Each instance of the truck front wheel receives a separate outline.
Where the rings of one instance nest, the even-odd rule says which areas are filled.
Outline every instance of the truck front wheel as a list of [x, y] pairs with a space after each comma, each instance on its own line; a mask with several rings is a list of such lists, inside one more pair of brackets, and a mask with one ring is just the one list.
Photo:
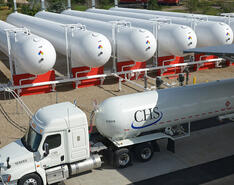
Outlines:
[[120, 149], [115, 151], [114, 154], [114, 166], [117, 168], [124, 168], [128, 166], [130, 164], [131, 160], [131, 156], [129, 150], [126, 148], [122, 148]]
[[32, 173], [33, 174], [29, 174], [24, 176], [19, 180], [18, 185], [42, 185], [42, 181], [40, 177], [36, 174]]

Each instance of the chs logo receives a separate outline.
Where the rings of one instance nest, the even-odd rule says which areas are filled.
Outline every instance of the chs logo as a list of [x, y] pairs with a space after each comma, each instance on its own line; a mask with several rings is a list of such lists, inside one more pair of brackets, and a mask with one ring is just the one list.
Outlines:
[[40, 52], [39, 50], [38, 55], [44, 55], [44, 54], [41, 50]]
[[150, 44], [150, 41], [148, 40], [147, 39], [146, 44]]
[[228, 32], [227, 31], [226, 36], [230, 36], [230, 33]]
[[[132, 128], [135, 129], [140, 129], [151, 126], [157, 123], [162, 119], [163, 115], [163, 113], [162, 112], [158, 110], [158, 107], [154, 107], [154, 108], [145, 109], [141, 110], [137, 110], [134, 114], [134, 120], [135, 120], [131, 125]], [[143, 123], [141, 122], [145, 122], [145, 124], [141, 126], [137, 126], [137, 123]]]
[[190, 36], [189, 35], [188, 40], [192, 40], [192, 37]]
[[100, 45], [99, 44], [98, 49], [102, 49], [103, 47], [104, 46]]

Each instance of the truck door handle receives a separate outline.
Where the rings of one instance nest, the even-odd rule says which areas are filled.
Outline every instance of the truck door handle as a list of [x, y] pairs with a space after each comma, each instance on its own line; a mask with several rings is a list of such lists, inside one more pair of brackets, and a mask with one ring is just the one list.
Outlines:
[[64, 155], [61, 156], [61, 161], [64, 161]]

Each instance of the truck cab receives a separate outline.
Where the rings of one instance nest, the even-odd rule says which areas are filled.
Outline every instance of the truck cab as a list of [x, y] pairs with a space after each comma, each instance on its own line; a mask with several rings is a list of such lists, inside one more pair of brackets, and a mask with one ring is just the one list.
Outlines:
[[30, 122], [29, 129], [23, 138], [15, 141], [0, 149], [0, 174], [2, 183], [15, 184], [29, 184], [33, 183], [42, 184], [51, 184], [66, 179], [70, 176], [86, 170], [88, 164], [92, 167], [100, 167], [101, 161], [99, 157], [97, 156], [90, 159], [89, 138], [87, 118], [84, 112], [74, 105], [69, 102], [64, 102], [39, 109], [35, 114]]

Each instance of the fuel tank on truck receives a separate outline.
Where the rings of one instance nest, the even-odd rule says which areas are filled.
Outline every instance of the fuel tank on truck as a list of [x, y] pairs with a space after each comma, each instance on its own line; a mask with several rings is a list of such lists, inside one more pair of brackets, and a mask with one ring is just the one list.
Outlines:
[[156, 50], [156, 40], [152, 33], [142, 28], [138, 28], [134, 27], [121, 23], [115, 22], [117, 23], [110, 23], [79, 17], [69, 16], [71, 15], [58, 14], [49, 12], [41, 11], [34, 16], [44, 19], [57, 22], [64, 24], [71, 24], [80, 23], [85, 25], [89, 30], [96, 31], [103, 34], [114, 44], [113, 37], [112, 35], [114, 31], [113, 24], [118, 24], [115, 32], [116, 36], [117, 50], [118, 61], [126, 61], [131, 60], [139, 62], [143, 62], [151, 58], [154, 54]]
[[117, 7], [119, 8], [111, 8], [111, 10], [120, 11], [136, 13], [149, 14], [159, 15], [163, 16], [172, 17], [179, 17], [194, 20], [194, 19], [201, 20], [206, 20], [216, 22], [222, 22], [228, 24], [231, 28], [233, 32], [234, 30], [234, 18], [226, 16], [214, 16], [212, 15], [196, 14], [185, 13], [173, 12], [160, 11], [150, 10], [137, 9], [127, 8], [121, 8]]
[[[101, 34], [96, 32], [89, 31], [83, 26], [79, 24], [75, 25], [72, 25], [68, 32], [68, 40], [70, 40], [71, 59], [72, 63], [76, 64], [76, 67], [85, 66], [92, 67], [96, 67], [103, 66], [109, 59], [111, 55], [111, 46], [109, 40], [105, 36]], [[66, 25], [57, 23], [43, 19], [38, 18], [18, 13], [11, 13], [7, 18], [7, 22], [19, 27], [25, 27], [29, 29], [34, 33], [48, 40], [52, 43], [56, 50], [58, 52], [66, 56], [66, 31], [65, 29]]]
[[[164, 56], [168, 56], [172, 55], [177, 56], [184, 56], [184, 55], [183, 51], [187, 48], [195, 48], [197, 44], [197, 38], [195, 33], [190, 27], [181, 25], [165, 23], [159, 21], [158, 23], [154, 21], [148, 20], [137, 19], [133, 18], [118, 16], [111, 15], [98, 13], [88, 12], [88, 9], [86, 12], [82, 11], [66, 10], [62, 12], [63, 14], [70, 15], [76, 17], [82, 17], [106, 22], [115, 21], [122, 21], [129, 22], [132, 26], [139, 27], [143, 28], [153, 33], [157, 33], [158, 34], [154, 34], [158, 44], [158, 55], [159, 57]], [[156, 32], [156, 25], [157, 24], [158, 29]]]
[[95, 113], [94, 123], [101, 134], [106, 137], [112, 140], [120, 140], [135, 137], [145, 132], [157, 130], [179, 124], [186, 123], [190, 121], [200, 120], [225, 114], [234, 112], [234, 98], [233, 94], [234, 90], [234, 79], [229, 79], [220, 81], [182, 87], [171, 88], [155, 91], [148, 91], [140, 93], [108, 98], [100, 104]]
[[45, 73], [52, 69], [56, 61], [56, 53], [54, 48], [52, 44], [47, 40], [43, 38], [33, 34], [28, 30], [24, 29], [20, 29], [14, 26], [3, 21], [0, 21], [0, 49], [4, 54], [8, 55], [8, 49], [7, 32], [8, 32], [11, 49], [11, 54], [14, 59], [16, 67], [16, 72], [20, 71], [20, 73], [40, 74]]
[[230, 26], [222, 22], [213, 22], [201, 20], [193, 20], [184, 18], [176, 17], [170, 17], [151, 14], [137, 13], [128, 12], [122, 11], [118, 11], [118, 8], [111, 8], [111, 9], [107, 11], [108, 10], [94, 9], [90, 9], [87, 11], [94, 12], [108, 14], [122, 16], [130, 17], [134, 18], [150, 20], [151, 19], [166, 19], [170, 21], [170, 22], [174, 24], [185, 25], [191, 27], [195, 32], [196, 33], [198, 42], [197, 43], [197, 47], [204, 47], [221, 45], [230, 44], [233, 42], [233, 32]]

